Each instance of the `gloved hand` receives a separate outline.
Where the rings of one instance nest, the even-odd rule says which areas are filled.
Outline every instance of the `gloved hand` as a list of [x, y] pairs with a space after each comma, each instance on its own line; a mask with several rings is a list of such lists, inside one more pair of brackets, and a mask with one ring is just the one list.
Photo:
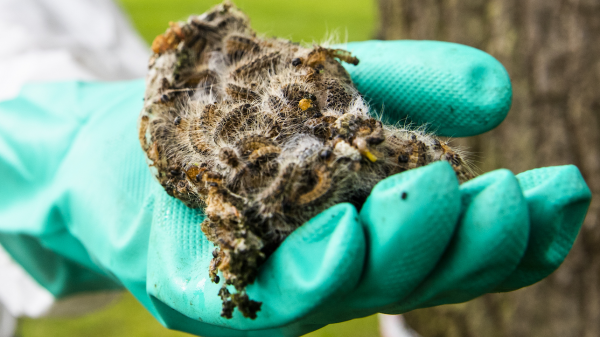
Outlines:
[[[210, 282], [207, 271], [214, 246], [204, 238], [199, 226], [204, 216], [201, 210], [189, 209], [178, 200], [168, 196], [150, 174], [137, 139], [136, 120], [142, 105], [143, 81], [108, 83], [52, 83], [27, 86], [17, 99], [0, 103], [0, 243], [38, 281], [58, 297], [85, 291], [126, 287], [164, 326], [204, 336], [297, 336], [331, 323], [380, 312], [399, 313], [422, 307], [466, 301], [488, 292], [509, 291], [537, 282], [556, 269], [566, 256], [584, 219], [592, 195], [575, 166], [536, 169], [515, 176], [507, 170], [492, 171], [459, 186], [450, 165], [441, 162], [393, 176], [379, 183], [359, 213], [350, 203], [333, 206], [295, 231], [262, 266], [256, 282], [247, 288], [251, 298], [264, 302], [256, 320], [245, 319], [236, 310], [231, 321], [220, 317], [219, 285]], [[390, 121], [408, 117], [415, 123], [428, 122], [432, 131], [445, 135], [461, 136], [482, 133], [502, 122], [510, 105], [511, 91], [508, 77], [502, 66], [489, 55], [469, 47], [439, 42], [384, 42], [372, 41], [348, 45], [361, 62], [356, 68], [348, 68], [359, 89], [376, 107], [385, 102], [384, 114]]]

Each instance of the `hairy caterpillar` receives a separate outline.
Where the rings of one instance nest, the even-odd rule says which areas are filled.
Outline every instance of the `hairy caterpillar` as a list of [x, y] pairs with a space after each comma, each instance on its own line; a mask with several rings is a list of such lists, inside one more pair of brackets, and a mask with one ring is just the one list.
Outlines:
[[[360, 207], [375, 184], [386, 177], [439, 160], [449, 161], [461, 182], [473, 177], [462, 158], [445, 143], [423, 132], [384, 125], [369, 115], [369, 109], [339, 61], [357, 65], [359, 61], [346, 51], [318, 46], [306, 48], [282, 39], [257, 37], [250, 27], [248, 18], [230, 3], [224, 3], [199, 16], [191, 16], [187, 22], [170, 23], [170, 28], [152, 43], [154, 53], [150, 60], [145, 101], [139, 124], [139, 138], [153, 173], [168, 193], [191, 207], [203, 207], [207, 216], [201, 226], [207, 238], [218, 247], [213, 253], [209, 274], [213, 282], [221, 282], [220, 272], [224, 279], [219, 294], [223, 301], [222, 316], [230, 318], [235, 307], [247, 317], [255, 318], [261, 304], [248, 298], [244, 288], [255, 280], [259, 267], [290, 233], [315, 215], [340, 202], [350, 202]], [[233, 285], [236, 290], [232, 295], [226, 285]]]

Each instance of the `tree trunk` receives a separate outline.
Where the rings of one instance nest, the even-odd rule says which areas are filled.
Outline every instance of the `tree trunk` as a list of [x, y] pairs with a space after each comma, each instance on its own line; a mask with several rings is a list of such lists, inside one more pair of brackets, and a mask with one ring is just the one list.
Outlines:
[[[379, 0], [381, 25], [378, 34], [381, 39], [419, 39], [442, 40], [465, 44], [484, 50], [498, 59], [506, 68], [512, 80], [514, 97], [512, 109], [504, 123], [495, 130], [480, 136], [457, 141], [477, 155], [479, 169], [484, 172], [503, 167], [518, 173], [532, 168], [555, 165], [574, 164], [580, 169], [593, 194], [600, 193], [600, 0]], [[548, 278], [532, 286], [510, 293], [488, 295], [466, 303], [414, 311], [406, 315], [407, 322], [424, 337], [441, 336], [496, 336], [527, 337], [600, 336], [600, 230], [599, 226], [600, 201], [596, 198], [592, 203], [580, 235], [564, 264]]]

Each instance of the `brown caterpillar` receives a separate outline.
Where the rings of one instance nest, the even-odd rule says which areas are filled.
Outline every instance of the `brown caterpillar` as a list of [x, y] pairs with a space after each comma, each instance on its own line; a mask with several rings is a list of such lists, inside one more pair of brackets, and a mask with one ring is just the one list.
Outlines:
[[[248, 298], [245, 289], [255, 278], [261, 265], [291, 232], [319, 213], [340, 202], [350, 202], [360, 207], [376, 183], [391, 175], [441, 160], [451, 163], [461, 183], [473, 176], [461, 157], [445, 143], [423, 132], [385, 125], [369, 115], [369, 109], [339, 61], [357, 65], [359, 61], [347, 51], [319, 46], [308, 48], [277, 38], [260, 38], [250, 29], [248, 18], [230, 3], [223, 3], [203, 15], [190, 17], [187, 22], [171, 23], [165, 34], [158, 36], [152, 45], [154, 55], [150, 58], [144, 109], [140, 117], [139, 138], [155, 176], [169, 194], [191, 207], [203, 207], [207, 216], [201, 227], [207, 238], [217, 246], [209, 270], [210, 279], [223, 285], [219, 294], [223, 302], [222, 316], [230, 318], [236, 306], [245, 317], [255, 318], [261, 304]], [[237, 293], [231, 294], [225, 285], [233, 285]]]

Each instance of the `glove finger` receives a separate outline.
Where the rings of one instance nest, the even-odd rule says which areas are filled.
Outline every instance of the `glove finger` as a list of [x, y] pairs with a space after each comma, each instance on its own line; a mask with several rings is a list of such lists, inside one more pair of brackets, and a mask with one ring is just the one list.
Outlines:
[[460, 186], [462, 205], [461, 219], [450, 244], [435, 269], [419, 287], [400, 303], [383, 310], [387, 313], [401, 313], [420, 308], [444, 304], [463, 302], [484, 294], [492, 290], [515, 270], [525, 252], [529, 235], [529, 217], [527, 205], [519, 184], [514, 175], [509, 170], [497, 170], [478, 177]]
[[542, 168], [528, 171], [517, 175], [529, 209], [531, 229], [527, 249], [523, 258], [515, 271], [494, 290], [496, 291], [511, 291], [537, 282], [549, 275], [564, 261], [574, 242], [580, 229], [588, 209], [591, 199], [591, 193], [577, 167], [569, 165], [563, 166]]
[[438, 135], [460, 137], [476, 135], [492, 129], [504, 120], [510, 108], [512, 97], [512, 91], [509, 77], [503, 66], [489, 54], [471, 47], [452, 43], [433, 41], [367, 41], [351, 43], [343, 46], [359, 58], [360, 62], [357, 66], [344, 64], [356, 86], [374, 109], [383, 112], [384, 118], [393, 123], [406, 120], [417, 125], [428, 125], [430, 130]]
[[255, 330], [237, 330], [226, 327], [209, 324], [201, 321], [201, 319], [194, 319], [186, 316], [170, 307], [161, 301], [151, 295], [152, 303], [160, 314], [157, 318], [162, 325], [170, 329], [185, 332], [204, 337], [221, 337], [225, 336], [230, 337], [292, 337], [301, 336], [312, 331], [322, 328], [325, 324], [307, 324], [303, 322], [295, 322], [282, 328], [283, 327]]
[[174, 309], [151, 295], [152, 303], [160, 314], [157, 318], [162, 325], [170, 329], [185, 332], [204, 337], [221, 337], [225, 336], [230, 337], [293, 337], [300, 336], [321, 328], [327, 324], [312, 324], [301, 321], [295, 322], [285, 326], [258, 330], [238, 330], [222, 326], [208, 324], [202, 321], [202, 316], [198, 319], [191, 318]]
[[367, 239], [367, 258], [364, 271], [358, 286], [344, 305], [353, 317], [371, 313], [403, 298], [412, 291], [431, 271], [439, 260], [453, 233], [460, 211], [460, 199], [457, 180], [454, 172], [447, 162], [437, 162], [421, 168], [412, 170], [387, 178], [376, 185], [360, 212], [360, 219], [364, 226]]
[[355, 288], [363, 269], [366, 246], [363, 229], [358, 220], [358, 215], [354, 206], [345, 203], [337, 205], [323, 212], [293, 232], [267, 261], [255, 283], [248, 288], [248, 295], [264, 302], [259, 316], [264, 318], [261, 327], [289, 323], [308, 314], [329, 303], [333, 297], [339, 298]]
[[[190, 317], [188, 324], [196, 326], [198, 316], [204, 324], [242, 330], [268, 329], [285, 325], [302, 317], [334, 295], [349, 291], [354, 288], [358, 280], [364, 263], [365, 241], [362, 227], [358, 222], [355, 207], [349, 204], [337, 205], [320, 214], [293, 232], [263, 265], [255, 282], [246, 289], [250, 299], [264, 303], [254, 320], [243, 317], [236, 309], [231, 320], [220, 317], [222, 303], [218, 293], [221, 285], [212, 283], [208, 277], [208, 267], [212, 258], [213, 244], [207, 241], [200, 231], [201, 212], [189, 209], [182, 203], [164, 194], [164, 200], [156, 203], [157, 212], [164, 216], [152, 226], [149, 251], [148, 282], [147, 290], [166, 326], [180, 325], [180, 317]], [[174, 316], [178, 320], [169, 320]]]

